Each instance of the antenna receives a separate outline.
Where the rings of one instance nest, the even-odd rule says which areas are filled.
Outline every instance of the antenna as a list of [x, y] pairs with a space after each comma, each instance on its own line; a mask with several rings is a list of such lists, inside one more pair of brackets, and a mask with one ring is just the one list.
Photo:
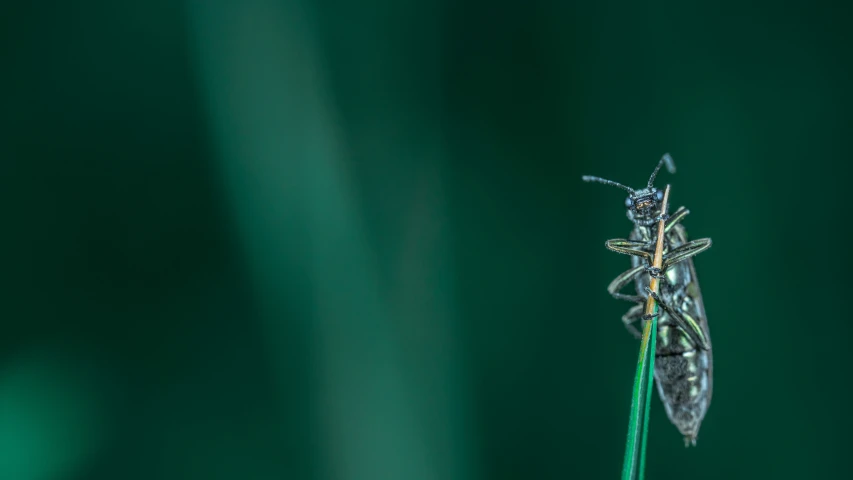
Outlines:
[[667, 167], [667, 170], [671, 173], [675, 173], [676, 169], [673, 161], [669, 153], [665, 153], [662, 157], [657, 165], [648, 182], [647, 188], [651, 188], [652, 187], [657, 174], [662, 165], [665, 163]]
[[619, 183], [609, 180], [598, 177], [592, 176], [588, 176], [584, 175], [586, 176], [582, 176], [583, 181], [588, 182], [596, 182], [614, 186], [624, 189], [634, 195], [635, 191], [629, 187], [623, 185]]

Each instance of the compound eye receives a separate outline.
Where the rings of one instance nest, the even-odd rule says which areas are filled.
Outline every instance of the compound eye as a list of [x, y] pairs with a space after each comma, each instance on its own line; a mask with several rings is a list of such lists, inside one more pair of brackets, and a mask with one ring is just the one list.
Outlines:
[[659, 190], [655, 192], [655, 198], [657, 201], [661, 201], [663, 200], [664, 192]]
[[632, 197], [630, 196], [626, 198], [625, 202], [625, 206], [629, 208], [633, 206], [634, 205], [634, 201]]

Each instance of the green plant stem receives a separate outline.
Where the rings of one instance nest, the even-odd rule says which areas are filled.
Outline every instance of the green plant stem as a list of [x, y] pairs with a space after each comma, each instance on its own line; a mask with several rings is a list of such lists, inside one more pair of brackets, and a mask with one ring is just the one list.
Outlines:
[[[648, 373], [649, 377], [647, 382], [647, 386], [644, 416], [644, 421], [642, 433], [639, 472], [639, 479], [643, 480], [645, 471], [646, 451], [651, 400], [654, 382], [653, 380], [654, 364], [656, 348], [657, 326], [657, 317], [655, 317], [649, 322], [651, 325], [650, 330], [651, 332], [649, 336], [650, 340], [649, 350]], [[656, 314], [658, 309], [656, 304], [654, 308]]]
[[[654, 373], [654, 360], [656, 348], [658, 306], [653, 297], [649, 296], [643, 313], [653, 316], [645, 322], [632, 394], [631, 409], [625, 454], [622, 473], [622, 480], [644, 479], [646, 449]], [[657, 241], [652, 266], [660, 268], [663, 262], [663, 245], [665, 222], [663, 215], [658, 224]], [[671, 187], [667, 184], [661, 206], [661, 212], [666, 213], [668, 209], [668, 199]], [[650, 289], [657, 293], [659, 284], [658, 279], [653, 277], [650, 281]]]
[[[644, 329], [634, 382], [627, 440], [622, 475], [622, 480], [634, 480], [642, 477], [645, 465], [645, 448], [647, 435], [649, 411], [653, 380], [654, 346], [656, 342], [657, 318], [647, 321]], [[653, 310], [657, 312], [657, 305]]]

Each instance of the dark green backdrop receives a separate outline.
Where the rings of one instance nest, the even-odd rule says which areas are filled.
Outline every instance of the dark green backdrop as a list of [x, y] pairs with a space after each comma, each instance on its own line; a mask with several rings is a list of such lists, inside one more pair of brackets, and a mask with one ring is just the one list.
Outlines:
[[581, 174], [599, 175], [640, 187], [663, 152], [671, 152], [680, 171], [658, 177], [673, 185], [672, 202], [692, 209], [685, 223], [692, 237], [713, 237], [714, 247], [696, 259], [715, 347], [715, 396], [695, 449], [687, 449], [656, 399], [652, 408], [648, 479], [843, 478], [849, 475], [851, 374], [850, 261], [851, 59], [853, 4], [706, 2], [313, 1], [115, 1], [7, 3], [1, 15], [0, 261], [0, 477], [4, 480], [93, 479], [610, 479], [619, 475], [638, 343], [619, 324], [628, 304], [609, 298], [604, 287], [628, 262], [603, 248], [603, 240], [628, 234], [621, 190], [580, 182]]

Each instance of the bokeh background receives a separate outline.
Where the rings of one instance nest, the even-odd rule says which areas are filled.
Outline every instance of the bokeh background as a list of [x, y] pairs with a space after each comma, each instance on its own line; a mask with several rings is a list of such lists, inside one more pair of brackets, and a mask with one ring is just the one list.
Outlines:
[[477, 0], [113, 1], [5, 3], [0, 15], [2, 108], [0, 152], [0, 283], [0, 480], [117, 479], [325, 479], [346, 480], [609, 479], [620, 472], [638, 344], [619, 322], [629, 304], [609, 298], [604, 287], [629, 261], [604, 249], [603, 240], [628, 235], [621, 190], [579, 181], [587, 173], [641, 187], [663, 152], [672, 152], [679, 172], [658, 178], [673, 185], [672, 201], [693, 211], [685, 222], [691, 237], [713, 237], [715, 247], [696, 258], [715, 348], [715, 395], [696, 448], [687, 450], [656, 399], [652, 407], [648, 479], [841, 478], [849, 474], [851, 417], [850, 225], [853, 9], [851, 2], [486, 2]]

